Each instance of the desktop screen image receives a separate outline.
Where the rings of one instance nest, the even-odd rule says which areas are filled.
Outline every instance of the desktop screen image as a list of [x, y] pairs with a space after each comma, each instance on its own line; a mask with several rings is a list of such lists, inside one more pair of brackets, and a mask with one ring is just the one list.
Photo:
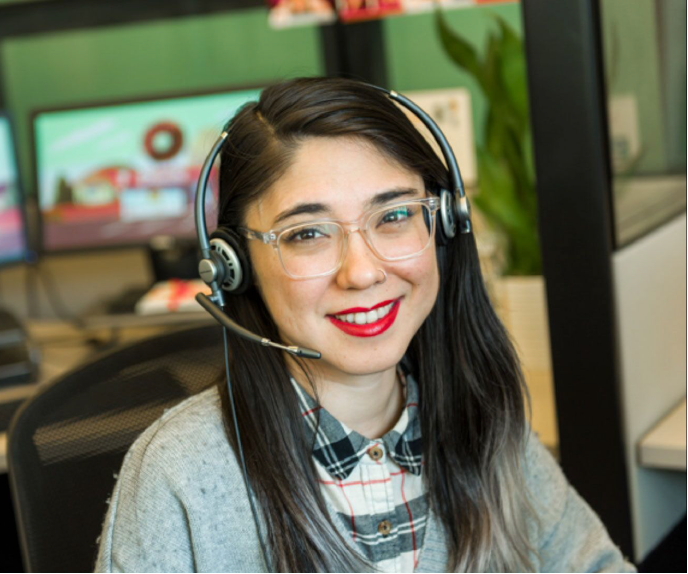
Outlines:
[[26, 254], [26, 239], [23, 210], [18, 182], [18, 173], [10, 124], [7, 118], [0, 114], [0, 265], [24, 259]]
[[[67, 110], [40, 112], [34, 116], [35, 153], [44, 250], [51, 251], [146, 244], [153, 236], [170, 235], [181, 238], [193, 237], [196, 233], [193, 213], [196, 184], [205, 158], [228, 120], [246, 103], [258, 99], [260, 89]], [[218, 187], [217, 164], [211, 174], [206, 203], [208, 226], [215, 225]]]

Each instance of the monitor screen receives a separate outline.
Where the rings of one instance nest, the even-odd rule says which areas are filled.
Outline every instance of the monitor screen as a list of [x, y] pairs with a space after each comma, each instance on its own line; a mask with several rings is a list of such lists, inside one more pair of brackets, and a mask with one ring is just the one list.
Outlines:
[[0, 113], [0, 266], [24, 260], [27, 254], [25, 222], [23, 200], [19, 187], [17, 166], [14, 145], [14, 141], [9, 120], [4, 114]]
[[[192, 238], [195, 234], [193, 207], [196, 185], [203, 162], [226, 122], [247, 102], [259, 99], [260, 89], [252, 89], [211, 94], [38, 112], [33, 117], [35, 162], [44, 251], [56, 251], [146, 244], [154, 236], [169, 235], [179, 238]], [[218, 188], [217, 169], [213, 168], [206, 205], [208, 225], [216, 221], [215, 208]]]

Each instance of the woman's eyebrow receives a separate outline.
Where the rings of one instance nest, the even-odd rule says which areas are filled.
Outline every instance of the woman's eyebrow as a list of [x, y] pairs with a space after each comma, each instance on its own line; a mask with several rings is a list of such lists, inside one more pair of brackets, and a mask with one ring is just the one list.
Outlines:
[[[277, 216], [272, 225], [273, 227], [282, 222], [292, 217], [303, 214], [320, 215], [327, 215], [331, 213], [331, 209], [327, 204], [313, 202], [307, 203], [303, 202], [296, 205], [282, 212]], [[383, 205], [397, 199], [408, 197], [418, 197], [419, 191], [413, 188], [398, 188], [377, 193], [365, 202], [366, 209]]]

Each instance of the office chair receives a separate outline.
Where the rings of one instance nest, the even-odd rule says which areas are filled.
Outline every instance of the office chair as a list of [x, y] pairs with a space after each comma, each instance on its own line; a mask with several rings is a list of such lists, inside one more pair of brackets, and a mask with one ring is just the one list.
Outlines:
[[25, 403], [15, 415], [8, 433], [8, 466], [24, 566], [28, 572], [93, 572], [97, 553], [97, 542], [113, 488], [125, 454], [136, 438], [167, 409], [214, 384], [224, 373], [221, 327], [209, 325], [172, 332], [116, 349], [64, 375]]

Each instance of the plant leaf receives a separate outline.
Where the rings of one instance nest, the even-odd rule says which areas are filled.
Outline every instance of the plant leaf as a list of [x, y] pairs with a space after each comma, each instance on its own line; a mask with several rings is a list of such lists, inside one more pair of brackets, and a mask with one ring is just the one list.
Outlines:
[[501, 76], [504, 89], [517, 114], [519, 126], [527, 126], [529, 113], [528, 103], [527, 74], [523, 41], [512, 28], [500, 17], [495, 15], [501, 31], [500, 53], [501, 57]]
[[507, 163], [502, 159], [494, 156], [487, 150], [481, 147], [478, 151], [478, 165], [480, 181], [480, 193], [473, 197], [473, 204], [483, 213], [490, 226], [506, 233], [509, 240], [508, 245], [507, 270], [508, 274], [536, 274], [540, 272], [540, 257], [537, 233], [537, 225], [528, 206], [516, 194], [516, 183]]
[[475, 198], [476, 205], [481, 209], [491, 224], [512, 231], [522, 227], [522, 209], [519, 208], [516, 196], [514, 192], [514, 184], [512, 176], [506, 165], [484, 149], [479, 149], [478, 154], [478, 163], [480, 187], [480, 192]]
[[439, 32], [440, 40], [445, 51], [450, 58], [460, 67], [473, 76], [484, 89], [484, 71], [478, 59], [476, 51], [472, 45], [460, 37], [450, 28], [442, 10], [438, 8], [435, 12], [437, 28]]

